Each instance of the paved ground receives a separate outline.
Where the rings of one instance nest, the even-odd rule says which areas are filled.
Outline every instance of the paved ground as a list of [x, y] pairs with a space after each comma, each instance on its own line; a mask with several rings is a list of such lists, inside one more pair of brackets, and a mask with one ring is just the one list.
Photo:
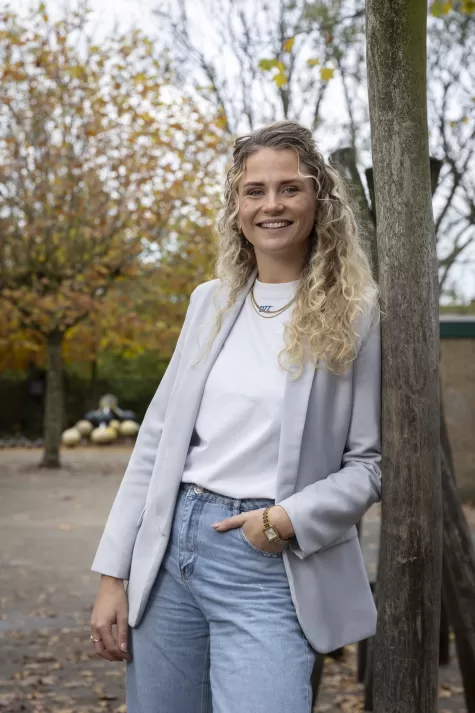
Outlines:
[[[96, 591], [98, 576], [90, 572], [90, 566], [105, 520], [130, 454], [128, 448], [100, 449], [87, 448], [64, 454], [65, 469], [57, 472], [35, 469], [40, 452], [14, 450], [0, 451], [0, 617], [0, 712], [7, 713], [94, 713], [98, 711], [125, 713], [123, 674], [124, 664], [104, 662], [92, 654], [89, 639], [88, 618]], [[355, 682], [356, 646], [346, 648], [344, 661], [336, 662], [326, 658], [324, 677], [316, 713], [362, 711], [362, 688]], [[465, 713], [461, 683], [453, 651], [450, 666], [440, 670], [440, 713]], [[375, 573], [379, 524], [379, 507], [374, 507], [365, 519], [363, 546], [368, 573]], [[475, 532], [475, 511], [467, 506], [466, 513]]]

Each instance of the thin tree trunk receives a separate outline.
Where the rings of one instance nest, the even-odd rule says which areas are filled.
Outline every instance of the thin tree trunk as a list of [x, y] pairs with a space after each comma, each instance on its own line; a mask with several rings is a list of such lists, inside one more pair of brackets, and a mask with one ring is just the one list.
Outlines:
[[[446, 599], [444, 593], [445, 585], [444, 581], [448, 575], [447, 568], [443, 567], [442, 574], [442, 594], [439, 645], [439, 665], [448, 665], [450, 658], [450, 622]], [[452, 477], [455, 477], [454, 470], [452, 452], [445, 416], [444, 401], [441, 380], [439, 389], [440, 397], [440, 436], [441, 452], [445, 454]], [[444, 477], [443, 466], [441, 468], [442, 480]], [[443, 482], [442, 485], [442, 497], [445, 497], [444, 493]]]
[[475, 554], [470, 531], [463, 510], [459, 494], [445, 452], [441, 448], [444, 532], [443, 580], [444, 596], [451, 624], [454, 631], [457, 652], [464, 688], [466, 704], [468, 713], [475, 713]]
[[55, 332], [47, 336], [47, 375], [44, 420], [44, 452], [40, 467], [55, 468], [61, 467], [60, 458], [60, 449], [63, 413], [63, 372], [61, 351], [63, 338], [63, 333]]
[[445, 666], [449, 664], [450, 660], [450, 622], [448, 618], [448, 613], [444, 598], [444, 570], [443, 568], [442, 581], [442, 596], [440, 620], [439, 652], [439, 666]]
[[440, 410], [441, 414], [440, 435], [441, 447], [447, 460], [448, 466], [453, 478], [455, 479], [455, 474], [452, 450], [446, 421], [442, 387], [440, 382]]
[[437, 261], [431, 200], [426, 101], [426, 39], [427, 5], [426, 0], [366, 0], [368, 76], [375, 186], [380, 284], [385, 314], [382, 324], [383, 380], [383, 486], [380, 566], [377, 587], [378, 621], [374, 655], [374, 710], [379, 713], [434, 713], [437, 706], [438, 659], [442, 560], [442, 525], [440, 467], [439, 365], [439, 333]]
[[312, 709], [316, 706], [317, 702], [319, 689], [322, 677], [324, 665], [325, 655], [317, 652], [311, 676], [312, 698]]
[[353, 199], [357, 204], [360, 221], [364, 227], [362, 238], [365, 251], [370, 260], [372, 269], [373, 276], [378, 282], [378, 267], [377, 246], [375, 222], [374, 217], [369, 206], [362, 180], [357, 167], [355, 150], [351, 148], [342, 148], [332, 153], [330, 157], [331, 162], [343, 176], [350, 185], [350, 191]]

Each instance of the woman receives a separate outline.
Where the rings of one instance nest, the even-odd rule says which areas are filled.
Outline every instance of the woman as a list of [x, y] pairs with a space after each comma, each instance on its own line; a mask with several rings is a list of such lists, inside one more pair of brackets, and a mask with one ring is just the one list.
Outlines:
[[92, 569], [103, 575], [91, 619], [91, 637], [98, 655], [109, 660], [127, 659], [127, 713], [311, 713], [310, 677], [316, 651], [326, 652], [374, 634], [376, 613], [354, 525], [380, 497], [380, 344], [378, 293], [341, 178], [324, 160], [307, 129], [294, 122], [281, 121], [237, 139], [225, 190], [225, 208], [219, 224], [218, 278], [195, 288], [174, 355], [148, 410], [103, 535]]

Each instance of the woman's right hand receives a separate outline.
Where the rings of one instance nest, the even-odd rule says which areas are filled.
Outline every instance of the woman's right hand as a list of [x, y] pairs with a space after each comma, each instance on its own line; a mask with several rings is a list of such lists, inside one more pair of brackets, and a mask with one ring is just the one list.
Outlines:
[[[127, 649], [128, 627], [128, 603], [123, 581], [106, 575], [102, 575], [99, 590], [91, 616], [90, 624], [92, 637], [100, 640], [93, 643], [97, 654], [104, 659], [111, 661], [129, 660]], [[115, 624], [115, 637], [113, 630]]]

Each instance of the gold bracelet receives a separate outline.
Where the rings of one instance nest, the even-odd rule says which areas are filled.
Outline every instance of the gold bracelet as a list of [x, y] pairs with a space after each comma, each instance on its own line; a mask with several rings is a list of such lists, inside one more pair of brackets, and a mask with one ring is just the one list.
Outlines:
[[263, 514], [264, 533], [270, 542], [271, 542], [287, 546], [288, 544], [288, 540], [284, 540], [276, 526], [272, 524], [269, 520], [268, 513], [272, 506], [268, 506], [265, 510]]

